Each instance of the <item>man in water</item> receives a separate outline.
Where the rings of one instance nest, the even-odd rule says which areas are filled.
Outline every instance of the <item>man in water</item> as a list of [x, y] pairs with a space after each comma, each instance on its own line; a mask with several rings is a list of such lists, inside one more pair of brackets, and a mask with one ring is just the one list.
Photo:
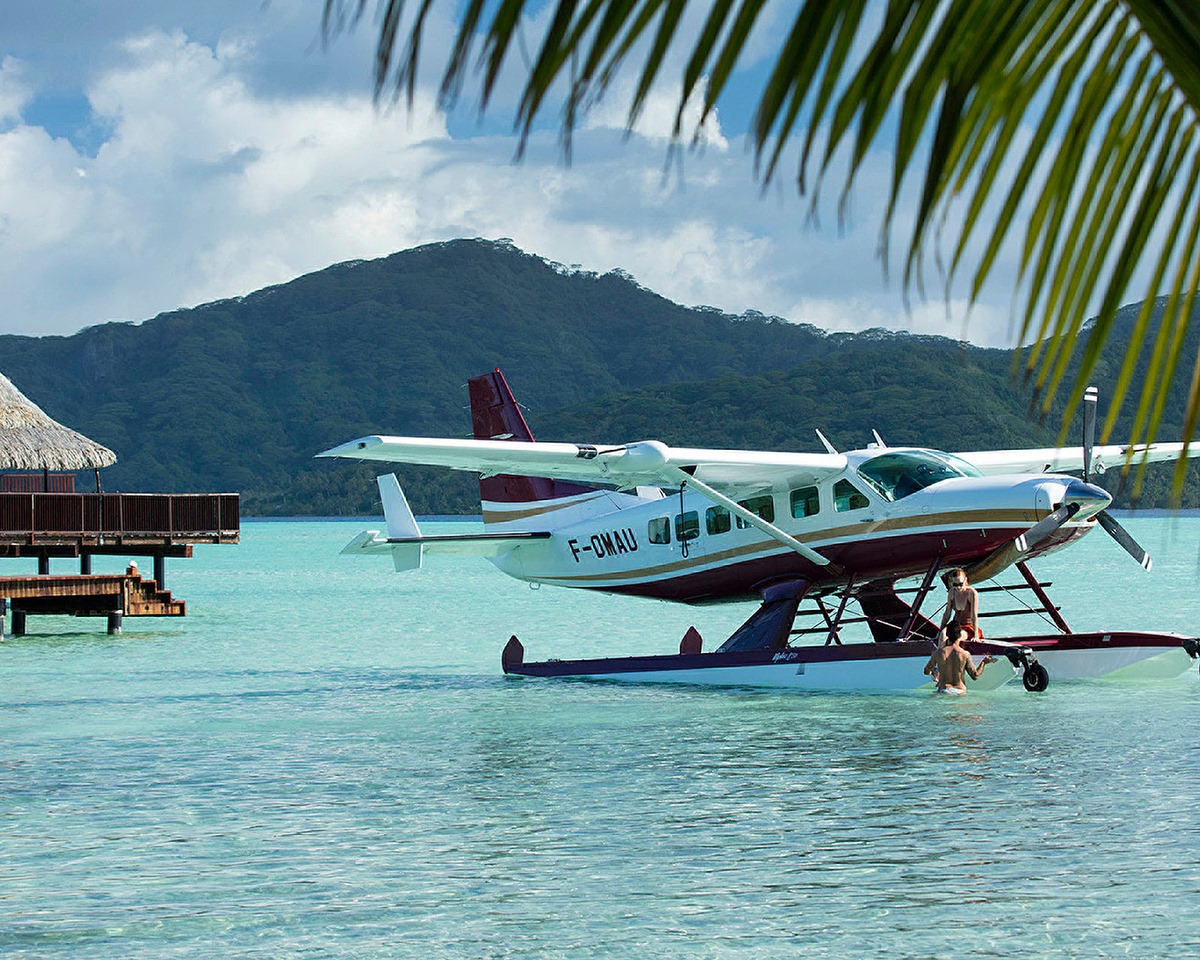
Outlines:
[[952, 623], [948, 627], [947, 642], [932, 655], [924, 669], [924, 674], [936, 678], [938, 693], [965, 694], [966, 690], [964, 678], [964, 673], [977, 681], [987, 664], [994, 662], [995, 658], [990, 656], [985, 657], [977, 668], [974, 664], [970, 655], [961, 645], [966, 632], [962, 626]]

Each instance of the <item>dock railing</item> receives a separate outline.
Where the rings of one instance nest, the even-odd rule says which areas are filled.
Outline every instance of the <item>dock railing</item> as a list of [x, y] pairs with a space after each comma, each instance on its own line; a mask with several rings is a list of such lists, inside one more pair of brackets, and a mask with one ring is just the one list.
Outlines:
[[71, 493], [0, 493], [0, 538], [28, 536], [107, 537], [201, 538], [207, 540], [236, 539], [240, 528], [240, 496], [235, 494]]

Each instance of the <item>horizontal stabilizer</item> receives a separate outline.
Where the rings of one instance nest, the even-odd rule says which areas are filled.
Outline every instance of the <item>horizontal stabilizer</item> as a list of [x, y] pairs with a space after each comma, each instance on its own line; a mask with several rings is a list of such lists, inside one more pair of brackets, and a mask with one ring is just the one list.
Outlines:
[[359, 534], [339, 552], [344, 555], [392, 554], [398, 570], [416, 569], [420, 567], [422, 555], [430, 553], [438, 555], [495, 557], [528, 542], [550, 539], [551, 532], [526, 532], [502, 534], [455, 534], [392, 538], [384, 536], [377, 530], [367, 530]]
[[395, 475], [389, 474], [377, 477], [387, 525], [387, 536], [376, 530], [362, 531], [339, 552], [343, 555], [391, 554], [396, 571], [419, 569], [424, 555], [429, 552], [441, 555], [494, 557], [507, 552], [524, 543], [551, 538], [551, 532], [521, 532], [501, 534], [478, 533], [448, 534], [427, 536], [422, 534]]
[[419, 542], [391, 543], [388, 538], [381, 536], [379, 531], [369, 530], [360, 533], [340, 551], [340, 555], [391, 554], [396, 571], [419, 569], [421, 565], [422, 551]]

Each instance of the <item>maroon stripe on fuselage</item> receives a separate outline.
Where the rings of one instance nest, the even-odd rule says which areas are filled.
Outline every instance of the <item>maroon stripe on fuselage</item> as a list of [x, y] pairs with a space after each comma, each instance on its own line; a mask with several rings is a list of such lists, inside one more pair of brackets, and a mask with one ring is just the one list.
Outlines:
[[[856, 573], [860, 579], [902, 579], [923, 574], [935, 556], [942, 556], [942, 567], [965, 565], [981, 559], [1022, 532], [1024, 528], [982, 530], [978, 529], [909, 534], [866, 541], [858, 541], [821, 548], [821, 553], [846, 570]], [[829, 573], [793, 552], [734, 563], [655, 581], [593, 587], [609, 592], [691, 603], [701, 603], [755, 598], [763, 586], [780, 579], [806, 578], [819, 585], [831, 581]], [[1082, 534], [1082, 530], [1060, 531], [1045, 540], [1035, 555], [1061, 545]]]

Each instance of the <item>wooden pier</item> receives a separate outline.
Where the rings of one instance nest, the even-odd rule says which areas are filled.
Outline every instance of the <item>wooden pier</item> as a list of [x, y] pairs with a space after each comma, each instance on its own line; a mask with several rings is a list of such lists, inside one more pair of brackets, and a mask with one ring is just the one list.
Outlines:
[[[186, 602], [173, 598], [166, 588], [166, 557], [191, 558], [194, 545], [238, 543], [240, 535], [240, 497], [236, 494], [163, 494], [0, 492], [0, 558], [38, 558], [38, 575], [0, 577], [0, 637], [5, 609], [11, 602], [13, 635], [23, 635], [28, 614], [47, 614], [107, 617], [109, 633], [119, 633], [125, 616], [185, 616]], [[135, 569], [114, 575], [91, 575], [91, 558], [97, 554], [153, 558], [154, 578], [145, 581]], [[78, 558], [79, 574], [50, 575], [51, 558]]]
[[186, 616], [186, 601], [172, 598], [170, 591], [158, 588], [156, 581], [143, 579], [137, 574], [15, 577], [0, 577], [0, 596], [12, 604], [12, 633], [19, 636], [25, 633], [26, 619], [29, 614], [107, 617], [109, 633], [119, 633], [124, 616]]

